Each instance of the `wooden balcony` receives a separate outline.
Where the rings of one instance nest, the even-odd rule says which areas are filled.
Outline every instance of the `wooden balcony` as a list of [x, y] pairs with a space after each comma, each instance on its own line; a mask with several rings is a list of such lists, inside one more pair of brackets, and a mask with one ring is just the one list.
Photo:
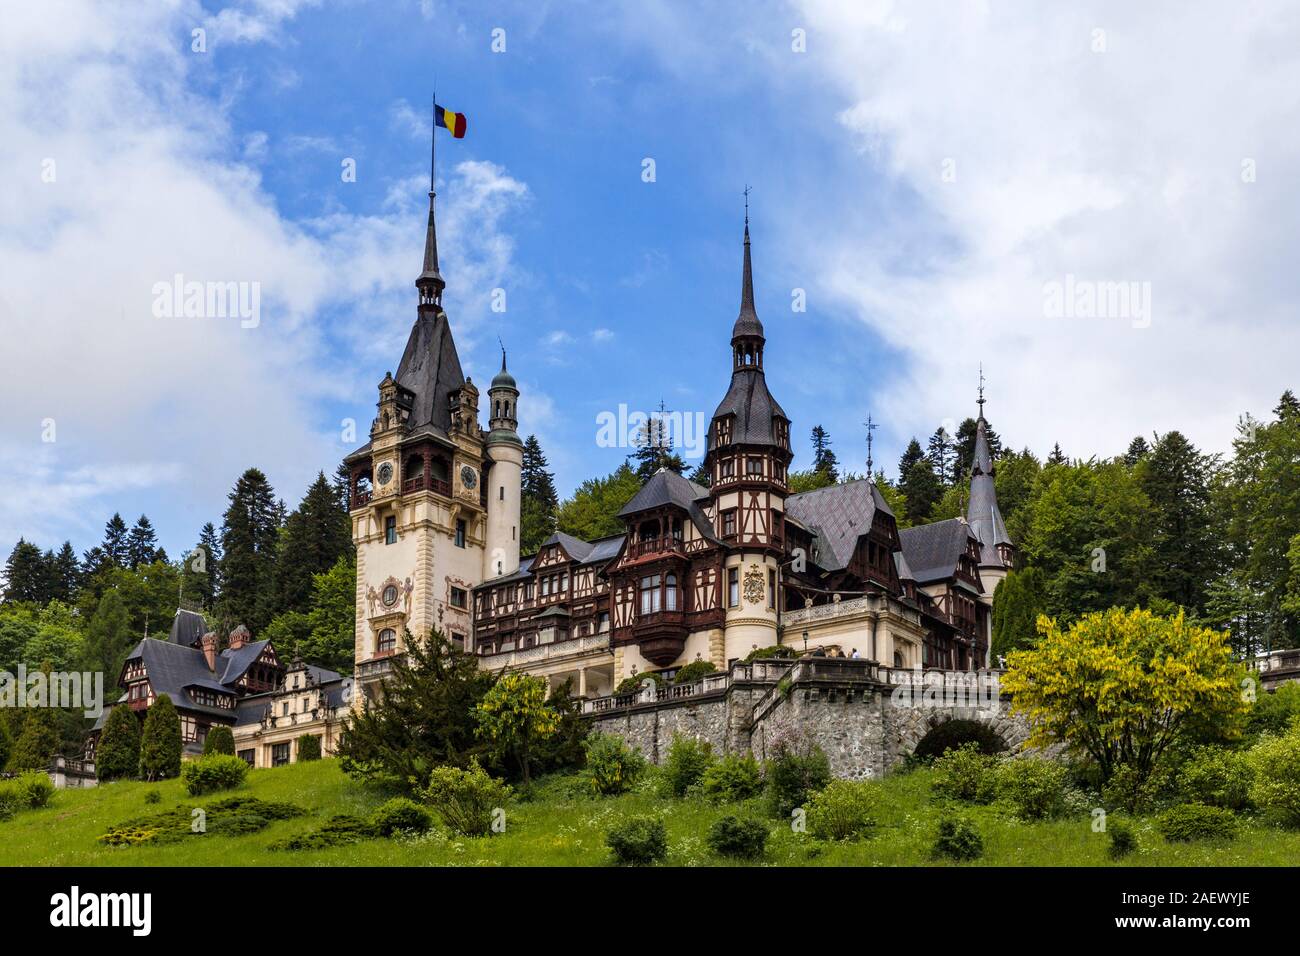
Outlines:
[[680, 535], [663, 535], [630, 542], [628, 548], [628, 558], [633, 559], [649, 555], [678, 553], [682, 552], [683, 542]]
[[688, 632], [685, 612], [681, 610], [669, 610], [640, 615], [631, 628], [634, 639], [642, 656], [657, 666], [666, 667], [679, 657], [684, 648]]

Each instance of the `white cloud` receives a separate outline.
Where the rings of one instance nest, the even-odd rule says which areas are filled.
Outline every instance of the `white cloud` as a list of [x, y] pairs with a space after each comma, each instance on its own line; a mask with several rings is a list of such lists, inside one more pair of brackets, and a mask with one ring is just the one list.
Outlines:
[[[82, 3], [10, 11], [0, 44], [0, 176], [13, 187], [0, 192], [1, 335], [6, 344], [0, 376], [0, 483], [19, 492], [0, 498], [0, 542], [24, 535], [45, 543], [74, 533], [82, 521], [97, 530], [124, 490], [158, 488], [169, 504], [216, 518], [233, 479], [250, 464], [263, 467], [283, 496], [293, 500], [316, 470], [336, 461], [345, 450], [322, 411], [327, 398], [357, 400], [362, 442], [376, 383], [400, 350], [414, 315], [413, 280], [420, 261], [427, 185], [413, 177], [405, 203], [396, 194], [380, 215], [332, 214], [302, 224], [283, 218], [247, 163], [258, 155], [260, 139], [233, 135], [224, 109], [190, 90], [193, 55], [178, 43], [198, 8]], [[527, 196], [527, 187], [493, 164], [466, 162], [451, 172], [450, 202], [439, 202], [444, 271], [456, 279], [447, 295], [457, 332], [471, 338], [493, 288], [509, 270], [514, 245], [502, 231], [504, 216]], [[156, 319], [151, 313], [153, 287], [179, 273], [192, 280], [259, 282], [263, 317], [256, 329], [225, 319]], [[245, 9], [280, 24], [300, 4], [261, 2]], [[336, 338], [354, 339], [356, 354], [336, 357]], [[56, 422], [57, 441], [41, 443], [43, 420]], [[46, 158], [54, 160], [55, 180], [42, 182]], [[163, 528], [171, 535], [191, 537], [195, 528]]]
[[427, 141], [429, 135], [432, 119], [431, 115], [418, 113], [405, 98], [399, 98], [390, 105], [389, 112], [390, 124], [413, 138]]
[[593, 341], [598, 342], [606, 342], [612, 340], [616, 334], [611, 329], [605, 328], [598, 328], [593, 331], [592, 336]]
[[[808, 62], [848, 103], [838, 119], [867, 162], [887, 176], [887, 219], [865, 225], [852, 216], [791, 223], [787, 232], [822, 285], [910, 360], [906, 375], [882, 396], [893, 420], [932, 422], [970, 409], [977, 362], [983, 361], [990, 380], [990, 415], [1004, 436], [1042, 451], [1058, 439], [1068, 454], [1118, 454], [1133, 434], [1180, 427], [1205, 446], [1226, 448], [1238, 412], [1268, 410], [1293, 379], [1300, 329], [1293, 319], [1298, 274], [1291, 259], [1300, 237], [1300, 202], [1292, 186], [1300, 172], [1300, 57], [1300, 14], [1281, 3], [1225, 9], [1210, 3], [1181, 4], [1172, 30], [1169, 10], [1135, 4], [1104, 4], [1081, 8], [988, 4], [839, 3], [810, 0], [795, 5], [809, 29]], [[1045, 319], [1043, 284], [1068, 275], [1086, 280], [1150, 282], [1153, 312], [1149, 329], [1121, 320]], [[1242, 160], [1258, 160], [1259, 181], [1242, 182]], [[1106, 29], [1106, 53], [1091, 51], [1097, 27]]]

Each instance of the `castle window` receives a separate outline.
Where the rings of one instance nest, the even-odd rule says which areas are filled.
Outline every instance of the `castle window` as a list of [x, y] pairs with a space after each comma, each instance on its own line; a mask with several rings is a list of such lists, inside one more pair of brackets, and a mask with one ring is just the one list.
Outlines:
[[290, 742], [273, 744], [271, 748], [272, 756], [272, 766], [276, 767], [281, 766], [288, 765], [290, 761]]
[[645, 615], [658, 613], [661, 607], [660, 584], [660, 575], [650, 575], [641, 578], [640, 585], [641, 600], [640, 605], [640, 614]]
[[728, 607], [735, 607], [739, 605], [739, 573], [738, 568], [728, 568]]
[[736, 535], [736, 512], [733, 508], [722, 513], [723, 535], [728, 537]]
[[534, 583], [531, 581], [527, 581], [524, 586], [524, 600], [529, 601], [533, 600], [534, 596]]
[[761, 458], [757, 457], [748, 457], [746, 463], [747, 476], [761, 476], [763, 473], [763, 463]]
[[395, 650], [396, 644], [396, 635], [394, 630], [390, 628], [385, 628], [379, 633], [377, 641], [377, 653], [383, 654], [390, 653]]
[[391, 515], [385, 517], [385, 544], [390, 545], [395, 544], [397, 540], [396, 523], [396, 517]]
[[462, 519], [458, 519], [456, 523], [455, 538], [455, 545], [459, 548], [466, 548], [466, 522]]
[[254, 767], [255, 761], [255, 751], [250, 749], [248, 750], [242, 750], [238, 752], [237, 756], [247, 764], [250, 768]]
[[721, 461], [720, 466], [720, 471], [721, 477], [726, 478], [734, 477], [735, 467], [734, 459], [730, 458], [726, 458]]
[[499, 486], [499, 500], [504, 502], [504, 493], [505, 491], [504, 486]]
[[776, 609], [776, 570], [768, 570], [768, 609]]
[[667, 574], [665, 582], [665, 609], [669, 611], [677, 610], [677, 580], [675, 574]]
[[609, 630], [610, 620], [610, 616], [608, 612], [601, 612], [598, 617], [598, 632], [606, 632]]
[[451, 603], [453, 607], [460, 608], [465, 608], [467, 605], [467, 596], [465, 590], [457, 587], [451, 587]]

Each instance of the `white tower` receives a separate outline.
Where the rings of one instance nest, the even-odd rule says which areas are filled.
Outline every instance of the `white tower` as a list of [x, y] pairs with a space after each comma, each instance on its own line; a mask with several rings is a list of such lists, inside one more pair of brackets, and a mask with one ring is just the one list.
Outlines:
[[487, 522], [482, 579], [487, 580], [512, 573], [518, 569], [520, 554], [521, 478], [523, 458], [523, 445], [517, 433], [517, 402], [519, 393], [515, 380], [507, 371], [505, 350], [502, 349], [502, 370], [494, 377], [488, 391], [490, 431], [485, 440], [485, 449], [490, 463], [486, 472], [487, 494]]

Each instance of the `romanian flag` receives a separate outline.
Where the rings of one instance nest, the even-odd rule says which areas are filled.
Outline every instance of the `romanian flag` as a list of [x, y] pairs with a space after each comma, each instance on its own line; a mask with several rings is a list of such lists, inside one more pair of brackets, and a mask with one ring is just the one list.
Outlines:
[[435, 104], [435, 118], [436, 126], [448, 129], [452, 134], [454, 138], [463, 138], [466, 131], [466, 118], [464, 114], [447, 111], [442, 107]]

